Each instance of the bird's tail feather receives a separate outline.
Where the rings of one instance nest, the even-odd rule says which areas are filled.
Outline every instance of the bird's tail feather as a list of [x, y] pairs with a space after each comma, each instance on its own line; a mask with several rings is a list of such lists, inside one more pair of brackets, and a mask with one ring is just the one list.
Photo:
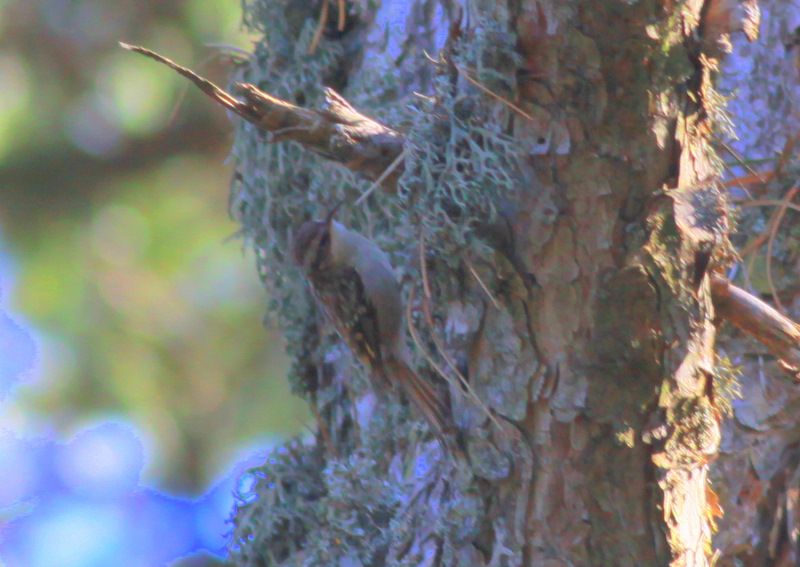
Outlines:
[[385, 361], [393, 381], [401, 386], [415, 408], [421, 413], [440, 441], [445, 449], [455, 454], [461, 452], [460, 448], [454, 446], [450, 434], [453, 433], [453, 429], [447, 406], [431, 384], [427, 382], [411, 369], [405, 361], [395, 358]]

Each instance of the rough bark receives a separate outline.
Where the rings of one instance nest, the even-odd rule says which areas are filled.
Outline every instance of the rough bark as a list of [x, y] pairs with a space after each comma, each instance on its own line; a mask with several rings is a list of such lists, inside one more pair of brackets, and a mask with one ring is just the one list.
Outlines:
[[[710, 565], [714, 551], [711, 536], [721, 509], [707, 476], [718, 451], [729, 380], [716, 354], [716, 299], [724, 316], [736, 301], [750, 301], [725, 284], [712, 286], [731, 259], [726, 195], [717, 184], [720, 167], [710, 143], [722, 113], [714, 82], [728, 35], [742, 28], [752, 33], [752, 19], [738, 20], [733, 5], [717, 2], [431, 2], [313, 2], [256, 0], [245, 3], [249, 24], [266, 36], [238, 78], [240, 99], [210, 89], [211, 96], [244, 117], [234, 149], [238, 172], [231, 207], [259, 254], [262, 277], [273, 298], [272, 313], [284, 329], [294, 364], [290, 381], [309, 402], [318, 424], [313, 441], [289, 443], [254, 474], [254, 488], [235, 514], [234, 558], [246, 565]], [[450, 461], [402, 403], [378, 402], [349, 355], [317, 313], [287, 255], [293, 229], [308, 217], [319, 217], [340, 200], [346, 201], [340, 219], [384, 245], [403, 279], [418, 370], [446, 391], [471, 462]], [[768, 330], [794, 330], [793, 324], [769, 313]], [[378, 180], [386, 190], [355, 203]], [[350, 100], [348, 104], [323, 86], [333, 87]], [[781, 347], [794, 357], [790, 338]]]
[[[741, 140], [729, 142], [741, 156], [748, 159], [769, 158], [768, 162], [748, 166], [759, 170], [767, 181], [744, 185], [745, 193], [736, 182], [731, 189], [744, 206], [739, 211], [735, 243], [742, 256], [736, 283], [770, 303], [775, 309], [797, 321], [800, 317], [800, 299], [797, 228], [800, 218], [795, 212], [799, 167], [797, 145], [800, 128], [800, 49], [793, 47], [800, 19], [796, 3], [779, 0], [761, 1], [764, 14], [759, 42], [748, 45], [734, 35], [734, 50], [727, 61], [731, 68], [723, 86], [731, 89], [735, 84], [737, 95], [730, 105]], [[727, 325], [719, 340], [719, 351], [741, 369], [740, 382], [742, 397], [734, 401], [732, 416], [724, 422], [719, 459], [712, 465], [711, 478], [725, 513], [713, 542], [720, 551], [719, 566], [788, 566], [800, 563], [798, 514], [800, 448], [798, 437], [800, 389], [783, 368], [792, 364], [774, 351], [746, 339], [738, 329]], [[741, 166], [735, 176], [746, 177], [753, 172]], [[729, 156], [730, 161], [738, 166], [740, 161]], [[771, 277], [766, 266], [771, 261]]]

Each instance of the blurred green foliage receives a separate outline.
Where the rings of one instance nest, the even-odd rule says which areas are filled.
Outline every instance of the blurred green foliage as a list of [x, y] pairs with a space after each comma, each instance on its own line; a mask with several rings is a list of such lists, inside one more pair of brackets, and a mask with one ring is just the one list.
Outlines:
[[221, 111], [163, 67], [117, 48], [117, 40], [147, 45], [197, 69], [224, 85], [233, 64], [218, 47], [204, 47], [205, 42], [249, 48], [249, 38], [240, 30], [241, 6], [234, 0], [149, 1], [97, 0], [0, 0], [0, 73], [3, 83], [0, 112], [0, 224], [19, 265], [15, 303], [40, 332], [40, 362], [37, 380], [18, 391], [23, 414], [65, 434], [87, 421], [122, 412], [151, 435], [155, 457], [148, 472], [159, 484], [190, 491], [202, 489], [247, 443], [300, 432], [307, 417], [304, 402], [289, 395], [282, 340], [260, 324], [268, 300], [255, 274], [254, 261], [232, 237], [238, 226], [226, 215], [230, 168], [224, 165], [233, 127]]

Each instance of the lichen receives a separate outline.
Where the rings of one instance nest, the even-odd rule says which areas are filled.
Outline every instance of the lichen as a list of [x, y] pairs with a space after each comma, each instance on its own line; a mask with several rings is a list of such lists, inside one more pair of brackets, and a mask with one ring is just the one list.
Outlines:
[[[377, 86], [373, 78], [355, 76], [344, 95], [406, 135], [405, 166], [396, 195], [375, 194], [364, 208], [347, 207], [340, 216], [353, 228], [371, 236], [402, 265], [409, 249], [414, 249], [420, 234], [424, 234], [433, 263], [443, 271], [438, 278], [441, 282], [455, 281], [451, 274], [458, 268], [466, 249], [481, 257], [492, 253], [475, 233], [476, 226], [496, 218], [498, 203], [511, 197], [515, 186], [514, 142], [492, 114], [508, 112], [491, 97], [460, 94], [453, 82], [454, 65], [502, 96], [510, 97], [515, 87], [515, 35], [489, 19], [480, 21], [466, 38], [453, 42], [450, 59], [437, 64], [432, 94], [422, 98], [411, 95], [397, 97], [399, 85], [390, 72], [383, 73]], [[248, 125], [240, 125], [233, 152], [240, 174], [232, 192], [231, 211], [258, 252], [259, 272], [271, 296], [269, 312], [284, 332], [294, 361], [310, 354], [302, 341], [310, 307], [296, 271], [287, 256], [292, 228], [307, 218], [320, 217], [338, 201], [352, 202], [371, 184], [345, 169], [308, 153], [295, 144], [269, 144]], [[334, 41], [323, 40], [313, 54], [308, 53], [318, 15], [310, 4], [289, 1], [248, 0], [243, 3], [248, 29], [265, 34], [250, 65], [235, 79], [253, 82], [271, 94], [303, 106], [318, 107], [327, 77], [342, 64], [342, 48]], [[296, 392], [304, 393], [307, 388], [296, 363], [289, 376]], [[419, 65], [430, 66], [430, 61], [422, 60]]]
[[663, 199], [660, 207], [651, 214], [648, 220], [649, 240], [646, 248], [651, 261], [655, 263], [656, 269], [652, 271], [658, 274], [673, 295], [680, 298], [683, 294], [684, 285], [683, 280], [684, 271], [680, 263], [675, 261], [675, 258], [680, 256], [681, 238], [672, 212], [671, 201]]
[[734, 400], [742, 398], [742, 392], [740, 380], [742, 372], [742, 367], [733, 363], [728, 356], [717, 355], [713, 378], [714, 396], [714, 401], [716, 406], [720, 411], [722, 415], [730, 417], [733, 416], [733, 406]]
[[343, 459], [329, 460], [325, 467], [318, 449], [295, 442], [275, 451], [264, 466], [251, 470], [245, 480], [252, 481], [252, 486], [240, 494], [235, 516], [232, 555], [238, 565], [279, 565], [290, 560], [297, 551], [303, 550], [304, 565], [333, 565], [343, 558], [351, 558], [361, 565], [375, 564], [376, 557], [384, 555], [393, 535], [387, 528], [400, 502], [402, 491], [385, 480], [374, 460], [359, 452]]
[[[313, 309], [296, 270], [288, 256], [292, 227], [319, 212], [313, 203], [328, 202], [345, 184], [347, 175], [344, 171], [307, 152], [295, 144], [279, 143], [270, 144], [249, 124], [240, 122], [232, 152], [237, 165], [237, 175], [233, 184], [230, 205], [231, 213], [242, 225], [242, 235], [256, 250], [259, 275], [270, 293], [269, 314], [283, 331], [293, 363], [289, 378], [295, 392], [307, 393], [310, 385], [302, 366], [314, 353], [308, 349], [308, 322]], [[313, 106], [321, 101], [324, 77], [340, 63], [341, 51], [334, 42], [323, 42], [313, 54], [308, 53], [315, 26], [311, 4], [301, 11], [298, 3], [287, 1], [253, 0], [244, 3], [245, 25], [252, 31], [261, 31], [265, 40], [258, 43], [252, 61], [235, 79], [251, 82], [274, 95], [300, 104]], [[319, 182], [320, 172], [329, 182], [324, 185]]]
[[[438, 467], [450, 465], [439, 446], [400, 403], [384, 403], [369, 416], [359, 415], [367, 392], [353, 376], [350, 357], [319, 316], [288, 253], [294, 228], [308, 218], [320, 218], [341, 200], [347, 204], [337, 213], [340, 221], [375, 240], [389, 254], [400, 275], [420, 281], [416, 259], [420, 233], [425, 235], [434, 294], [446, 294], [462, 284], [465, 256], [492, 266], [494, 252], [475, 229], [496, 217], [503, 199], [512, 199], [516, 181], [515, 144], [506, 132], [511, 110], [464, 79], [463, 72], [505, 98], [515, 98], [515, 35], [489, 18], [479, 19], [463, 38], [450, 41], [447, 58], [435, 63], [431, 90], [422, 97], [404, 91], [389, 67], [384, 74], [346, 74], [355, 60], [352, 44], [323, 37], [316, 49], [310, 50], [321, 3], [296, 0], [244, 0], [245, 26], [263, 35], [249, 64], [241, 69], [234, 80], [251, 82], [270, 94], [304, 107], [319, 108], [324, 86], [334, 84], [359, 110], [403, 134], [407, 140], [404, 171], [395, 194], [377, 191], [359, 208], [351, 205], [372, 183], [290, 142], [272, 143], [251, 125], [239, 122], [232, 154], [236, 165], [230, 208], [246, 242], [256, 250], [259, 275], [269, 294], [268, 318], [282, 330], [292, 362], [288, 378], [295, 392], [307, 398], [329, 431], [319, 434], [316, 444], [293, 441], [273, 453], [264, 465], [249, 472], [250, 487], [242, 493], [233, 520], [232, 559], [242, 565], [416, 564], [449, 549], [463, 555], [476, 535], [490, 529], [478, 483], [488, 483], [469, 474], [458, 479], [442, 474]], [[482, 469], [488, 479], [504, 479], [512, 468], [505, 455], [500, 463]], [[373, 8], [369, 2], [349, 2], [348, 19]], [[502, 298], [499, 280], [487, 275], [485, 285]], [[420, 57], [417, 65], [430, 71], [432, 63]], [[513, 415], [524, 415], [524, 399]], [[490, 449], [481, 458], [494, 458]]]
[[234, 528], [230, 550], [232, 558], [240, 565], [278, 565], [285, 561], [305, 545], [308, 535], [318, 523], [320, 501], [325, 495], [325, 488], [321, 474], [322, 466], [321, 454], [316, 448], [293, 442], [273, 452], [263, 466], [250, 470], [239, 482], [245, 486], [239, 494], [232, 521]]
[[482, 21], [477, 24], [471, 35], [453, 43], [449, 58], [438, 62], [438, 74], [433, 83], [434, 92], [410, 106], [407, 126], [405, 133], [407, 140], [405, 170], [399, 181], [398, 199], [404, 204], [408, 217], [400, 221], [419, 225], [431, 244], [431, 254], [444, 259], [445, 263], [455, 267], [449, 259], [462, 257], [465, 248], [476, 243], [475, 227], [492, 222], [496, 217], [499, 204], [513, 197], [517, 179], [515, 141], [503, 131], [502, 121], [491, 115], [496, 112], [508, 113], [507, 109], [479, 90], [466, 94], [453, 83], [457, 78], [466, 75], [501, 96], [508, 97], [515, 87], [513, 69], [516, 62], [513, 33], [501, 28], [496, 22]]
[[482, 528], [482, 518], [485, 513], [485, 505], [476, 488], [472, 488], [467, 491], [456, 495], [447, 501], [443, 507], [437, 531], [444, 539], [452, 544], [459, 545], [470, 541], [476, 537]]
[[[472, 370], [472, 377], [475, 389], [489, 407], [501, 414], [515, 420], [521, 420], [525, 417], [528, 401], [527, 397], [519, 392], [527, 392], [532, 374], [531, 369], [535, 368], [536, 358], [530, 343], [523, 340], [517, 332], [508, 332], [516, 327], [513, 318], [507, 309], [491, 309], [485, 317], [482, 338], [476, 364]], [[503, 379], [497, 380], [500, 375]]]

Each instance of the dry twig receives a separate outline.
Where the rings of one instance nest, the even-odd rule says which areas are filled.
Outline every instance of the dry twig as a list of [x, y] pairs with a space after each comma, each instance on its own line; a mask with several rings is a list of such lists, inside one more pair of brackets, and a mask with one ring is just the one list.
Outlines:
[[[774, 206], [779, 208], [771, 216], [768, 230], [758, 236], [755, 240], [748, 244], [742, 252], [742, 256], [756, 252], [766, 240], [767, 243], [766, 272], [769, 287], [774, 301], [779, 310], [786, 313], [779, 299], [772, 275], [772, 254], [774, 242], [781, 222], [787, 209], [800, 210], [800, 206], [791, 202], [800, 189], [800, 185], [794, 185], [787, 193], [782, 200], [756, 199], [740, 203], [741, 207], [746, 208], [760, 206]], [[753, 255], [745, 273], [749, 276], [748, 272], [755, 256]]]
[[338, 0], [338, 16], [337, 31], [344, 31], [346, 24], [346, 0]]
[[484, 282], [471, 262], [468, 257], [464, 257], [464, 261], [469, 271], [474, 278], [482, 289], [486, 294], [496, 309], [500, 309], [500, 305], [498, 301], [491, 292], [491, 291], [488, 287]]
[[317, 26], [313, 38], [309, 45], [308, 50], [309, 55], [314, 54], [320, 42], [326, 24], [327, 24], [329, 8], [329, 0], [323, 0]]
[[786, 311], [779, 298], [772, 274], [772, 262], [774, 242], [783, 218], [787, 210], [787, 206], [792, 200], [800, 188], [800, 186], [795, 186], [789, 190], [782, 200], [783, 203], [776, 212], [774, 221], [772, 224], [767, 244], [766, 267], [766, 274], [771, 294], [776, 306], [781, 313], [786, 314]]
[[455, 63], [453, 62], [454, 67], [465, 79], [487, 95], [499, 101], [524, 118], [530, 121], [534, 121], [533, 116], [523, 110], [518, 106], [506, 98], [493, 91], [474, 78], [465, 70]]
[[[308, 55], [315, 53], [321, 40], [329, 15], [329, 4], [330, 0], [323, 0], [318, 20], [318, 24], [308, 50]], [[338, 7], [337, 28], [339, 32], [344, 31], [346, 24], [346, 0], [337, 0]]]
[[354, 205], [357, 206], [366, 201], [366, 200], [376, 188], [380, 186], [399, 166], [403, 164], [406, 156], [406, 152], [404, 149], [397, 157], [371, 185], [355, 202]]

